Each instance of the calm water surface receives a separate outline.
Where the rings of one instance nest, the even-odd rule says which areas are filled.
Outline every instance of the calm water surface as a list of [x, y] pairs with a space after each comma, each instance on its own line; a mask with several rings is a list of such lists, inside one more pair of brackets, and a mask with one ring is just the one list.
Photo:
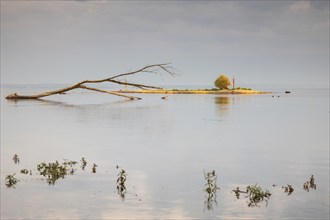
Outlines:
[[[43, 101], [8, 101], [3, 97], [11, 92], [32, 93], [46, 88], [32, 87], [11, 87], [1, 89], [1, 219], [117, 219], [121, 218], [148, 219], [180, 219], [184, 218], [235, 219], [329, 219], [329, 89], [294, 89], [291, 94], [284, 94], [282, 90], [273, 95], [170, 95], [167, 100], [161, 99], [161, 95], [142, 95], [142, 101], [127, 101], [109, 95], [80, 91], [48, 98]], [[65, 159], [80, 161], [83, 156], [87, 159], [87, 165], [84, 171], [77, 167], [75, 174], [56, 181], [55, 185], [49, 185], [37, 172], [37, 163], [61, 161]], [[248, 207], [244, 195], [238, 200], [231, 191], [237, 187], [243, 188], [256, 183], [272, 193], [267, 206], [265, 202], [259, 203], [260, 207]], [[217, 202], [211, 202], [211, 210], [206, 207], [206, 193], [203, 189], [205, 182], [202, 170], [209, 171], [214, 169], [218, 175], [218, 184], [221, 189], [217, 193]], [[117, 194], [116, 181], [118, 172], [117, 165], [127, 172], [126, 192], [124, 200]], [[14, 188], [6, 188], [5, 183], [5, 176], [14, 173], [19, 180]], [[303, 185], [314, 174], [317, 190], [304, 191]], [[282, 187], [291, 184], [295, 191], [290, 195], [285, 194]], [[34, 175], [25, 175], [18, 172], [24, 168], [32, 171]], [[20, 164], [15, 164], [12, 159], [15, 153], [20, 157]], [[93, 162], [98, 165], [96, 173], [92, 173]]]

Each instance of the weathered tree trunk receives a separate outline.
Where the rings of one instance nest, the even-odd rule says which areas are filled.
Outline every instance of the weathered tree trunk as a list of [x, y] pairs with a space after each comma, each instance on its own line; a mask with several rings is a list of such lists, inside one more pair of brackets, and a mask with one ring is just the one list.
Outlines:
[[138, 70], [122, 74], [116, 75], [112, 77], [104, 79], [98, 80], [85, 80], [68, 87], [56, 90], [46, 92], [34, 95], [20, 95], [16, 93], [6, 96], [6, 99], [39, 99], [44, 97], [58, 94], [62, 94], [68, 91], [76, 89], [85, 89], [108, 94], [124, 97], [132, 100], [135, 99], [141, 99], [141, 98], [133, 96], [124, 95], [117, 92], [112, 91], [108, 91], [90, 87], [84, 84], [93, 84], [107, 82], [135, 87], [142, 89], [162, 89], [159, 87], [153, 86], [126, 82], [123, 82], [116, 79], [121, 77], [133, 75], [139, 73], [153, 73], [157, 74], [163, 72], [165, 72], [173, 76], [176, 75], [172, 70], [172, 68], [168, 62], [164, 64], [158, 64], [148, 65]]

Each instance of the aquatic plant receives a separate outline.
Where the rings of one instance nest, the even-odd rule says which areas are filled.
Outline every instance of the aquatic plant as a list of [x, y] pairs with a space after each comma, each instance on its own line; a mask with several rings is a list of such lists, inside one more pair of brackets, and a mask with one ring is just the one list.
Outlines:
[[121, 169], [121, 170], [117, 176], [118, 176], [117, 181], [117, 192], [123, 200], [125, 197], [126, 190], [125, 183], [127, 179], [127, 174], [125, 170]]
[[287, 186], [282, 186], [282, 189], [284, 189], [284, 192], [288, 194], [286, 195], [291, 195], [292, 194], [294, 190], [292, 186], [288, 184]]
[[28, 174], [30, 172], [26, 169], [22, 169], [21, 171], [20, 169], [20, 173], [24, 174]]
[[97, 166], [94, 162], [92, 169], [92, 173], [96, 173], [96, 168]]
[[231, 190], [236, 193], [235, 194], [236, 198], [239, 199], [241, 193], [247, 194], [246, 197], [246, 198], [248, 198], [247, 204], [248, 202], [248, 207], [259, 207], [258, 204], [263, 201], [267, 202], [266, 203], [266, 207], [268, 204], [268, 199], [270, 198], [271, 194], [268, 190], [262, 190], [262, 188], [256, 184], [254, 185], [253, 186], [251, 185], [247, 186], [246, 191], [241, 191], [238, 186], [235, 190]]
[[37, 168], [40, 173], [40, 175], [47, 177], [47, 181], [51, 186], [51, 184], [54, 185], [57, 179], [61, 178], [63, 179], [67, 173], [67, 169], [65, 165], [61, 165], [58, 161], [55, 161], [57, 162], [45, 164], [47, 163], [42, 163], [37, 166]]
[[87, 162], [84, 157], [82, 157], [81, 162], [82, 163], [81, 166], [82, 170], [85, 170], [85, 168], [87, 164]]
[[65, 160], [65, 162], [63, 162], [64, 167], [65, 166], [69, 166], [72, 167], [77, 164], [77, 161], [71, 161]]
[[13, 158], [13, 160], [15, 164], [19, 164], [20, 160], [17, 154], [15, 154]]
[[[65, 160], [66, 161], [62, 163], [63, 165], [69, 169], [68, 172], [70, 175], [73, 175], [76, 169], [74, 169], [74, 166], [79, 162], [75, 161], [71, 161]], [[71, 168], [68, 168], [69, 167]]]
[[5, 186], [6, 184], [7, 188], [11, 188], [11, 187], [15, 188], [14, 184], [15, 185], [18, 181], [17, 178], [13, 177], [15, 176], [15, 172], [13, 175], [7, 175], [5, 179]]
[[215, 172], [215, 170], [213, 170], [209, 172], [205, 172], [204, 170], [204, 177], [206, 181], [205, 187], [206, 185], [205, 191], [210, 194], [211, 193], [216, 193], [217, 190], [221, 188], [217, 187], [217, 176]]
[[215, 170], [213, 170], [209, 172], [202, 171], [204, 172], [204, 177], [206, 181], [204, 191], [207, 192], [206, 199], [204, 203], [204, 206], [209, 210], [213, 210], [213, 203], [217, 204], [217, 200], [216, 199], [217, 195], [216, 194], [217, 190], [221, 190], [220, 189], [217, 185], [217, 176]]
[[60, 178], [64, 179], [67, 174], [71, 174], [71, 176], [74, 172], [74, 170], [72, 167], [78, 162], [74, 161], [65, 161], [65, 162], [61, 164], [57, 161], [56, 162], [47, 164], [44, 162], [40, 164], [37, 165], [37, 169], [39, 172], [39, 174], [44, 176], [47, 177], [47, 182], [48, 182], [50, 186], [51, 184], [54, 185], [56, 181]]
[[240, 197], [240, 193], [247, 193], [242, 191], [238, 188], [240, 187], [238, 187], [234, 190], [232, 190], [235, 194], [236, 198], [239, 199]]
[[316, 190], [316, 185], [314, 181], [315, 181], [314, 177], [315, 176], [311, 175], [310, 180], [304, 183], [303, 187], [304, 191], [305, 189], [308, 193], [310, 188], [311, 188], [315, 190]]
[[256, 184], [257, 185], [252, 186], [248, 186], [247, 189], [248, 196], [249, 200], [248, 206], [251, 207], [258, 206], [258, 203], [265, 201], [267, 207], [268, 201], [269, 197], [270, 199], [271, 193], [267, 190], [263, 191], [261, 187]]

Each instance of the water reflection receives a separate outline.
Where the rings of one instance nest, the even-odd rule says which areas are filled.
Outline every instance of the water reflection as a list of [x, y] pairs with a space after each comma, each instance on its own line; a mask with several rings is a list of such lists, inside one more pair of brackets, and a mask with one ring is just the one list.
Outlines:
[[99, 97], [97, 97], [91, 102], [89, 98], [88, 97], [85, 99], [79, 98], [72, 96], [74, 97], [61, 98], [55, 97], [47, 99], [6, 99], [6, 102], [16, 107], [30, 105], [34, 107], [36, 103], [42, 105], [47, 106], [51, 106], [72, 107], [91, 106], [95, 106], [107, 104], [111, 103], [112, 104], [119, 104], [133, 102], [137, 100], [125, 99], [118, 100], [116, 99], [108, 99], [104, 100]]
[[217, 207], [218, 206], [217, 199], [217, 198], [216, 194], [212, 195], [214, 194], [208, 194], [206, 200], [204, 202], [204, 212], [206, 208], [208, 211], [212, 211], [214, 210], [213, 205], [214, 203]]
[[219, 97], [215, 97], [215, 103], [221, 105], [225, 106], [229, 104], [230, 102], [230, 100], [228, 96], [221, 96]]
[[222, 117], [228, 116], [231, 102], [234, 102], [234, 97], [222, 96], [218, 96], [214, 98], [214, 101], [216, 105], [217, 113]]
[[[329, 154], [328, 97], [304, 96], [297, 98], [293, 95], [274, 100], [268, 96], [209, 96], [179, 95], [162, 102], [158, 96], [151, 96], [141, 101], [121, 101], [119, 105], [112, 100], [94, 100], [100, 96], [94, 95], [87, 101], [84, 93], [81, 98], [77, 95], [58, 98], [65, 102], [39, 101], [20, 101], [15, 104], [4, 100], [1, 104], [1, 171], [3, 175], [1, 191], [1, 218], [8, 219], [36, 218], [87, 219], [113, 219], [120, 218], [143, 219], [150, 218], [175, 219], [191, 218], [210, 219], [228, 219], [247, 218], [251, 219], [316, 218], [323, 219], [329, 215]], [[267, 187], [271, 186], [274, 180], [284, 183], [290, 182], [296, 191], [289, 198], [280, 187], [271, 189], [272, 197], [266, 209], [264, 200], [259, 208], [249, 208], [244, 193], [238, 201], [231, 190], [238, 186], [245, 191], [245, 184], [258, 182]], [[40, 182], [40, 176], [35, 168], [37, 163], [44, 161], [53, 162], [58, 158], [70, 158], [78, 160], [79, 171], [56, 182], [54, 187], [49, 187], [44, 177], [44, 182]], [[211, 167], [220, 172], [221, 194], [218, 193], [218, 204], [209, 200], [206, 192], [201, 190], [206, 182], [200, 174], [204, 167]], [[120, 202], [121, 196], [117, 194], [116, 181], [120, 170], [115, 170], [116, 164], [124, 164], [130, 175], [125, 184], [127, 191], [124, 202]], [[5, 186], [5, 175], [16, 173], [18, 181], [17, 190], [9, 189]], [[316, 178], [318, 190], [311, 189], [309, 194], [302, 189], [302, 184], [308, 180], [312, 173]], [[230, 123], [199, 122], [206, 117], [220, 121], [226, 116], [230, 116]], [[84, 155], [88, 163], [84, 173], [80, 168], [80, 157]], [[32, 177], [18, 171], [25, 167], [34, 171]], [[20, 164], [14, 164], [13, 156], [16, 152], [20, 158]], [[94, 161], [99, 165], [96, 174], [91, 173]], [[295, 161], [291, 156], [296, 154]]]

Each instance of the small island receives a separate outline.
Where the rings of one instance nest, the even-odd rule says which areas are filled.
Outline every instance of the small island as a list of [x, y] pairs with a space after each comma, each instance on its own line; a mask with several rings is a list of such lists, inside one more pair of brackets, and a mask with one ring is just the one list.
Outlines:
[[250, 89], [248, 88], [239, 88], [239, 87], [235, 89], [222, 89], [224, 90], [216, 89], [167, 89], [147, 90], [120, 90], [115, 92], [122, 93], [130, 93], [151, 94], [214, 94], [218, 95], [225, 94], [271, 94], [272, 92], [259, 91]]
[[[161, 89], [147, 90], [143, 89], [137, 90], [120, 90], [115, 92], [122, 93], [135, 93], [156, 94], [221, 94], [269, 94], [272, 92], [268, 92], [253, 90], [251, 88], [247, 88], [235, 87], [235, 80], [233, 77], [232, 82], [229, 79], [225, 74], [221, 74], [214, 82], [215, 87], [217, 88], [207, 89]], [[228, 88], [231, 86], [233, 88]]]

